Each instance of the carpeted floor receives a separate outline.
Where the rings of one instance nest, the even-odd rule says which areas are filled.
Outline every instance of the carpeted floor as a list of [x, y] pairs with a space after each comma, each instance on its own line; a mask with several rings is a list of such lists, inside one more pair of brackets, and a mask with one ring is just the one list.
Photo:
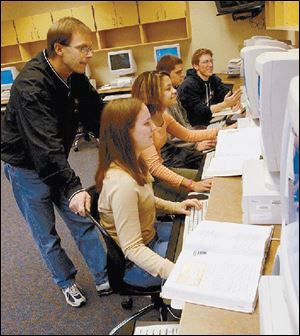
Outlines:
[[[102, 298], [97, 296], [92, 277], [89, 272], [69, 232], [59, 216], [57, 216], [57, 229], [62, 239], [62, 244], [78, 270], [77, 281], [82, 287], [88, 299], [87, 304], [81, 308], [73, 308], [67, 305], [63, 295], [57, 286], [53, 283], [48, 271], [41, 258], [31, 236], [30, 232], [17, 207], [12, 194], [10, 186], [3, 173], [3, 165], [1, 161], [1, 335], [105, 335], [116, 325], [125, 318], [130, 316], [132, 312], [123, 310], [120, 305], [121, 299], [119, 295], [115, 294]], [[81, 178], [84, 187], [94, 184], [94, 176], [97, 164], [97, 150], [93, 144], [85, 144], [77, 154], [72, 150], [70, 157], [70, 164]], [[134, 311], [149, 303], [149, 298], [134, 298]], [[143, 319], [157, 320], [157, 312], [152, 312]]]

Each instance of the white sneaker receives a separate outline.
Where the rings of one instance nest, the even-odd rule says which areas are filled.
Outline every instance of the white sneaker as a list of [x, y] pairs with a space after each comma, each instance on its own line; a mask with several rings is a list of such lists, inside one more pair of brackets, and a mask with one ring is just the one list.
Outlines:
[[98, 296], [106, 296], [112, 293], [112, 289], [111, 289], [108, 281], [104, 283], [99, 285], [96, 285], [96, 288]]
[[66, 299], [67, 303], [73, 307], [79, 307], [84, 304], [87, 300], [82, 293], [79, 288], [76, 284], [73, 284], [73, 285], [67, 288], [63, 289], [62, 290]]

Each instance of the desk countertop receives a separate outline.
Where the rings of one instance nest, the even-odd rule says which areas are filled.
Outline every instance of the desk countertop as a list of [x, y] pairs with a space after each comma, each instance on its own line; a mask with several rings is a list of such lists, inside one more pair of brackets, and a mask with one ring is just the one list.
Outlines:
[[121, 88], [116, 88], [104, 89], [98, 88], [97, 91], [99, 94], [108, 94], [106, 95], [110, 94], [119, 93], [131, 92], [131, 87], [119, 87]]
[[[181, 317], [179, 334], [184, 335], [259, 335], [259, 321], [258, 302], [254, 314], [249, 314], [188, 303], [186, 303]], [[214, 178], [208, 207], [206, 217], [209, 220], [224, 221], [242, 223], [242, 212], [241, 208], [242, 188], [241, 177], [231, 177], [227, 178], [220, 177]], [[263, 274], [271, 274], [274, 260], [279, 241], [272, 241], [268, 253], [264, 271]], [[275, 225], [273, 237], [279, 238], [281, 227], [280, 225]]]

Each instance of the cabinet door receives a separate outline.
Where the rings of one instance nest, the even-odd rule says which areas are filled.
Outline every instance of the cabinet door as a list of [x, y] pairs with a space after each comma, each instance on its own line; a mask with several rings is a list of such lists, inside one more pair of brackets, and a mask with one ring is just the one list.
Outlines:
[[140, 1], [138, 2], [140, 21], [142, 23], [149, 23], [159, 21], [163, 19], [162, 14], [161, 6], [159, 1]]
[[23, 43], [32, 42], [38, 40], [38, 37], [35, 30], [32, 18], [33, 17], [29, 16], [27, 17], [23, 17], [15, 19], [15, 26], [17, 35], [19, 42], [19, 43]]
[[92, 11], [92, 7], [90, 6], [82, 6], [80, 7], [73, 8], [71, 9], [72, 13], [72, 16], [78, 19], [88, 26], [92, 31], [95, 31], [95, 26]]
[[185, 1], [175, 1], [177, 2], [171, 1], [162, 1], [161, 4], [162, 10], [162, 14], [163, 20], [167, 20], [174, 19], [182, 18], [186, 17], [186, 5]]
[[65, 10], [60, 10], [51, 12], [52, 18], [53, 18], [53, 22], [55, 22], [60, 19], [64, 17], [71, 17], [72, 15], [71, 9], [63, 9]]
[[115, 10], [113, 2], [107, 2], [105, 3], [101, 3], [93, 4], [94, 10], [95, 21], [97, 29], [97, 30], [101, 30], [117, 28], [118, 26], [116, 18]]
[[13, 25], [13, 21], [11, 20], [7, 21], [1, 21], [1, 46], [15, 45], [18, 43], [15, 29]]
[[32, 16], [32, 18], [36, 33], [39, 40], [46, 40], [47, 38], [47, 33], [49, 29], [52, 24], [51, 16], [50, 13], [43, 13], [45, 14], [41, 14]]
[[118, 27], [129, 26], [137, 25], [139, 24], [137, 7], [136, 2], [132, 1], [116, 1], [115, 3], [114, 1], [116, 17], [118, 26]]

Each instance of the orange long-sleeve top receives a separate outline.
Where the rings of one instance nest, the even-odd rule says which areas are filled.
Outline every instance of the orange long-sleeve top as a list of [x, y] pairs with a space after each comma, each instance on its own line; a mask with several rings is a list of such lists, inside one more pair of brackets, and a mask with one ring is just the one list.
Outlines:
[[161, 180], [166, 182], [175, 187], [179, 187], [181, 184], [184, 177], [177, 174], [163, 165], [163, 161], [160, 154], [160, 150], [165, 144], [167, 140], [167, 133], [178, 138], [187, 142], [196, 142], [206, 140], [211, 140], [216, 139], [218, 131], [216, 129], [206, 130], [191, 130], [184, 127], [177, 122], [171, 115], [166, 112], [164, 112], [162, 116], [163, 118], [163, 124], [159, 127], [153, 124], [153, 145], [149, 147], [143, 151], [142, 155], [148, 167], [151, 174], [155, 177]]

